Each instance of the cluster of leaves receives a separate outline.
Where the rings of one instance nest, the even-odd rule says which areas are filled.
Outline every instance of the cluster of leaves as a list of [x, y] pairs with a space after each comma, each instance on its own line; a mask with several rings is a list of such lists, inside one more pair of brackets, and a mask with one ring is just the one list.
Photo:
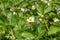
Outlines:
[[[0, 40], [60, 40], [60, 0], [49, 0], [51, 1], [47, 0], [0, 0]], [[32, 15], [35, 19], [33, 20], [35, 21], [30, 23], [26, 20], [30, 17], [31, 17]]]

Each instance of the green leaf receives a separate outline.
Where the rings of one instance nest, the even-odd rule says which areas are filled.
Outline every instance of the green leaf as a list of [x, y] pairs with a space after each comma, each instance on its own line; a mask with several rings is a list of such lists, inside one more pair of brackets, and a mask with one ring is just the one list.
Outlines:
[[19, 17], [16, 15], [9, 15], [9, 18], [8, 19], [10, 24], [13, 25], [18, 23], [19, 21]]
[[60, 31], [60, 27], [56, 26], [50, 26], [50, 28], [48, 32], [48, 35], [54, 34]]
[[4, 24], [8, 24], [9, 23], [7, 17], [4, 15], [0, 14], [0, 23], [6, 25]]
[[27, 39], [34, 39], [34, 35], [28, 32], [24, 32], [20, 35], [23, 37]]
[[38, 38], [43, 38], [41, 37], [45, 34], [46, 30], [44, 25], [42, 24], [40, 24], [37, 28], [38, 34]]
[[44, 5], [46, 4], [42, 2], [38, 5], [37, 3], [36, 6], [38, 11], [43, 14], [44, 13], [44, 9], [46, 5]]
[[47, 6], [49, 7], [45, 8], [44, 13], [49, 13], [47, 12], [53, 11], [53, 7], [51, 6]]

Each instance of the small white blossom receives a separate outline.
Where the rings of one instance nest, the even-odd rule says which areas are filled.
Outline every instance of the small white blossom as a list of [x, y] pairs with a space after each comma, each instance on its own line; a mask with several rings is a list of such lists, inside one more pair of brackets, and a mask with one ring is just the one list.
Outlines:
[[39, 20], [42, 21], [41, 17]]
[[54, 22], [60, 21], [58, 18], [54, 18], [54, 20], [53, 18]]
[[16, 12], [13, 12], [13, 15], [16, 15]]
[[24, 12], [26, 10], [23, 8], [21, 8], [21, 11]]
[[30, 18], [26, 20], [29, 22], [34, 22], [34, 17], [29, 17]]
[[21, 9], [22, 12], [26, 12], [30, 10], [26, 8], [21, 8]]
[[51, 3], [47, 3], [48, 7], [50, 4]]
[[35, 8], [34, 4], [32, 7], [32, 10], [36, 9]]
[[10, 7], [10, 11], [13, 11], [12, 7], [11, 9]]

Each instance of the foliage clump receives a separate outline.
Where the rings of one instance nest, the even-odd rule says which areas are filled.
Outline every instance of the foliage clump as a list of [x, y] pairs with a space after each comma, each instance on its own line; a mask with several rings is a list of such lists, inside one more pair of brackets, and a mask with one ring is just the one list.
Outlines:
[[0, 0], [0, 40], [60, 40], [60, 0]]

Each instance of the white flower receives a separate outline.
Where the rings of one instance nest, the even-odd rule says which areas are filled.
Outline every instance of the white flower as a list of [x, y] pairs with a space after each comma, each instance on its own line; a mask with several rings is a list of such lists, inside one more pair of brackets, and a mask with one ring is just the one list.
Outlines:
[[60, 21], [58, 18], [54, 18], [54, 20], [53, 18], [54, 22]]
[[13, 15], [16, 15], [16, 12], [13, 12]]
[[32, 7], [32, 10], [36, 9], [35, 8], [34, 4]]
[[26, 8], [21, 8], [21, 9], [22, 12], [26, 12], [30, 10]]
[[21, 11], [24, 12], [26, 10], [23, 8], [21, 8]]
[[29, 22], [34, 22], [34, 17], [29, 17], [30, 18], [26, 20]]
[[41, 17], [39, 20], [42, 21]]
[[51, 3], [47, 3], [48, 7], [50, 4]]
[[10, 11], [13, 11], [12, 7], [11, 9], [10, 7]]

